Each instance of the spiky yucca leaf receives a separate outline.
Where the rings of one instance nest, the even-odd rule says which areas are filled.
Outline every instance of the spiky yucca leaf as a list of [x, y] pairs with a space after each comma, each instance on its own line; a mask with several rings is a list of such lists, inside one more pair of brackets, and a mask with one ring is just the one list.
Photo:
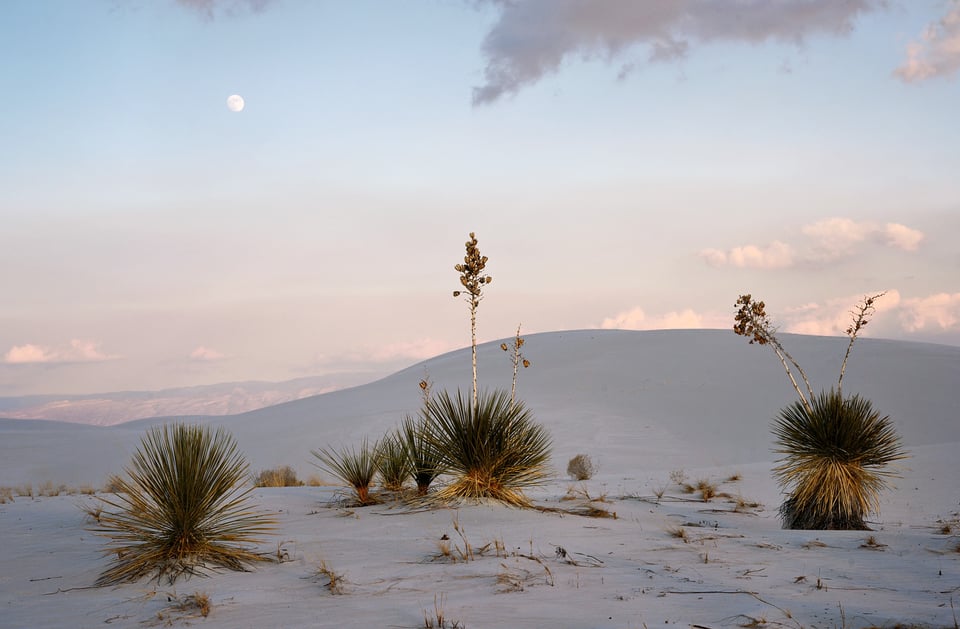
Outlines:
[[539, 484], [548, 477], [551, 440], [545, 429], [534, 421], [532, 414], [521, 401], [511, 404], [509, 391], [481, 392], [475, 406], [458, 391], [455, 398], [444, 390], [425, 408], [429, 420], [425, 424], [427, 439], [440, 458], [445, 471], [456, 478], [436, 494], [439, 499], [465, 499], [490, 498], [518, 506], [525, 506], [529, 504], [521, 489]]
[[343, 447], [339, 451], [326, 448], [310, 451], [320, 462], [318, 466], [345, 483], [355, 491], [357, 500], [360, 505], [368, 505], [377, 502], [370, 494], [370, 488], [378, 471], [378, 465], [380, 457], [379, 449], [369, 443], [368, 439], [364, 438], [359, 449]]
[[165, 576], [171, 585], [181, 575], [202, 574], [207, 567], [244, 571], [253, 562], [265, 560], [265, 556], [252, 551], [245, 545], [261, 541], [259, 536], [270, 531], [276, 522], [270, 517], [252, 510], [247, 499], [252, 488], [243, 488], [248, 468], [231, 435], [221, 428], [212, 433], [207, 427], [181, 424], [156, 426], [147, 433], [126, 472], [127, 477], [115, 477], [117, 493], [112, 497], [100, 497], [105, 507], [99, 518], [98, 533], [111, 539], [103, 553], [117, 557], [95, 583], [100, 586], [133, 581], [152, 574], [159, 580]]
[[399, 430], [401, 439], [405, 448], [408, 460], [411, 465], [411, 474], [417, 486], [417, 492], [420, 497], [426, 495], [430, 486], [436, 477], [442, 473], [442, 458], [438, 449], [431, 447], [427, 432], [424, 418], [415, 419], [407, 415], [404, 420]]
[[881, 417], [869, 400], [856, 395], [845, 398], [837, 391], [831, 390], [813, 398], [810, 411], [803, 403], [796, 402], [782, 409], [773, 426], [777, 453], [785, 456], [774, 469], [774, 475], [789, 496], [780, 509], [786, 528], [803, 529], [865, 529], [864, 516], [879, 509], [879, 495], [887, 485], [887, 479], [897, 474], [886, 468], [889, 464], [906, 457], [900, 439], [888, 415]]
[[401, 433], [397, 431], [384, 436], [378, 444], [378, 469], [384, 490], [397, 492], [402, 491], [404, 485], [413, 474], [413, 465], [410, 458]]

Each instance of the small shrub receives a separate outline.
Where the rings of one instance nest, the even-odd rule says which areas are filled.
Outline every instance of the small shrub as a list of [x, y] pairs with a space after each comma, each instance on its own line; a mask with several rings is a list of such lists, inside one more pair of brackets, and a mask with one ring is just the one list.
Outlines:
[[10, 487], [0, 487], [0, 504], [5, 504], [8, 502], [14, 502], [14, 490]]
[[287, 464], [279, 467], [263, 470], [256, 475], [254, 479], [254, 485], [257, 487], [285, 487], [302, 486], [305, 484], [298, 479], [295, 470]]
[[320, 461], [319, 466], [330, 474], [341, 480], [354, 490], [357, 501], [360, 505], [369, 505], [378, 502], [371, 496], [370, 489], [378, 470], [379, 456], [378, 448], [370, 446], [368, 439], [364, 439], [359, 450], [345, 447], [338, 451], [325, 448], [313, 451], [312, 454]]
[[409, 457], [408, 452], [400, 432], [398, 431], [384, 436], [376, 447], [378, 451], [377, 458], [381, 484], [386, 491], [401, 492], [404, 486], [413, 473], [413, 466]]
[[682, 469], [678, 469], [670, 472], [669, 476], [671, 481], [675, 484], [681, 486], [685, 485], [688, 478], [686, 472]]
[[545, 429], [535, 422], [532, 415], [520, 401], [511, 404], [509, 393], [497, 391], [492, 393], [483, 392], [476, 406], [459, 394], [454, 398], [444, 391], [428, 406], [427, 439], [433, 451], [440, 454], [443, 469], [455, 477], [451, 483], [437, 492], [438, 499], [467, 499], [490, 498], [517, 506], [528, 506], [529, 502], [522, 493], [523, 488], [540, 484], [549, 476], [550, 438]]
[[591, 479], [597, 471], [597, 467], [589, 455], [583, 454], [578, 454], [568, 461], [567, 473], [573, 480], [582, 481]]
[[253, 563], [268, 559], [244, 546], [259, 541], [258, 536], [273, 529], [274, 519], [251, 510], [247, 499], [252, 487], [244, 487], [248, 468], [232, 437], [221, 428], [212, 433], [207, 427], [176, 424], [155, 427], [146, 434], [126, 471], [128, 478], [117, 478], [118, 487], [115, 496], [97, 498], [105, 505], [97, 532], [111, 539], [103, 553], [116, 557], [95, 583], [100, 586], [134, 581], [153, 574], [158, 581], [164, 576], [172, 585], [180, 575], [202, 574], [207, 567], [244, 571]]
[[418, 496], [425, 496], [434, 480], [442, 472], [442, 455], [439, 450], [431, 446], [426, 428], [426, 421], [422, 416], [419, 420], [407, 416], [400, 427], [400, 434], [411, 469], [410, 474], [416, 483]]

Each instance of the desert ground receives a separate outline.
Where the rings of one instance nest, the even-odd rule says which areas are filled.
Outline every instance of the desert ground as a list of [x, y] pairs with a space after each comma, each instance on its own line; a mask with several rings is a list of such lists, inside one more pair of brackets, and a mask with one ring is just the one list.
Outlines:
[[[9, 489], [0, 510], [0, 626], [12, 628], [190, 626], [225, 627], [505, 627], [634, 628], [664, 626], [699, 627], [957, 627], [960, 616], [960, 397], [960, 348], [866, 338], [857, 341], [844, 382], [844, 391], [863, 395], [892, 418], [908, 452], [867, 531], [799, 531], [782, 529], [777, 510], [783, 498], [773, 476], [771, 418], [796, 397], [773, 353], [722, 330], [642, 332], [583, 330], [530, 335], [523, 350], [533, 365], [520, 373], [516, 391], [551, 435], [554, 476], [526, 493], [537, 508], [519, 509], [491, 503], [430, 506], [391, 498], [371, 507], [351, 507], [347, 489], [333, 485], [254, 489], [252, 503], [277, 518], [276, 531], [259, 548], [272, 558], [249, 572], [224, 572], [170, 583], [149, 581], [99, 588], [92, 585], [110, 561], [87, 513], [97, 497], [74, 492], [83, 487], [99, 488], [127, 464], [146, 427], [172, 419], [150, 419], [105, 427], [32, 420], [0, 420], [0, 486]], [[420, 407], [419, 380], [429, 376], [435, 390], [470, 387], [469, 348], [433, 358], [376, 382], [234, 416], [191, 418], [230, 429], [253, 470], [292, 465], [302, 478], [318, 474], [310, 450], [378, 438]], [[783, 335], [783, 341], [820, 389], [835, 384], [847, 339]], [[496, 341], [479, 347], [480, 387], [510, 387], [511, 365]], [[583, 452], [599, 466], [592, 479], [576, 483], [565, 474], [568, 459]], [[684, 488], [703, 483], [714, 495]]]

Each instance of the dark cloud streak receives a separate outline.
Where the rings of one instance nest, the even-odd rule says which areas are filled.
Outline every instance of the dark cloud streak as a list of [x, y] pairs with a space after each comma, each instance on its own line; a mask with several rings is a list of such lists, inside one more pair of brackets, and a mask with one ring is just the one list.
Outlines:
[[[504, 96], [516, 93], [550, 73], [556, 72], [568, 57], [599, 58], [611, 62], [626, 55], [631, 48], [643, 45], [649, 46], [647, 62], [669, 62], [685, 57], [694, 44], [728, 41], [758, 44], [773, 40], [799, 45], [808, 36], [819, 33], [841, 36], [850, 33], [858, 16], [883, 6], [883, 0], [484, 0], [500, 10], [499, 18], [485, 38], [481, 48], [488, 62], [484, 72], [485, 84], [474, 88], [473, 101], [475, 105], [489, 104]], [[636, 64], [629, 58], [620, 74], [624, 77]]]

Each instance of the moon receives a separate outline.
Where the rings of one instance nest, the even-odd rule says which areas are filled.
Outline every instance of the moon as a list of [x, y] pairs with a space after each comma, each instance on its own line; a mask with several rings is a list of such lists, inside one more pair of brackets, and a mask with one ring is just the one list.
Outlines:
[[245, 103], [243, 98], [239, 95], [234, 94], [228, 97], [226, 102], [228, 109], [234, 112], [240, 112], [244, 109]]

